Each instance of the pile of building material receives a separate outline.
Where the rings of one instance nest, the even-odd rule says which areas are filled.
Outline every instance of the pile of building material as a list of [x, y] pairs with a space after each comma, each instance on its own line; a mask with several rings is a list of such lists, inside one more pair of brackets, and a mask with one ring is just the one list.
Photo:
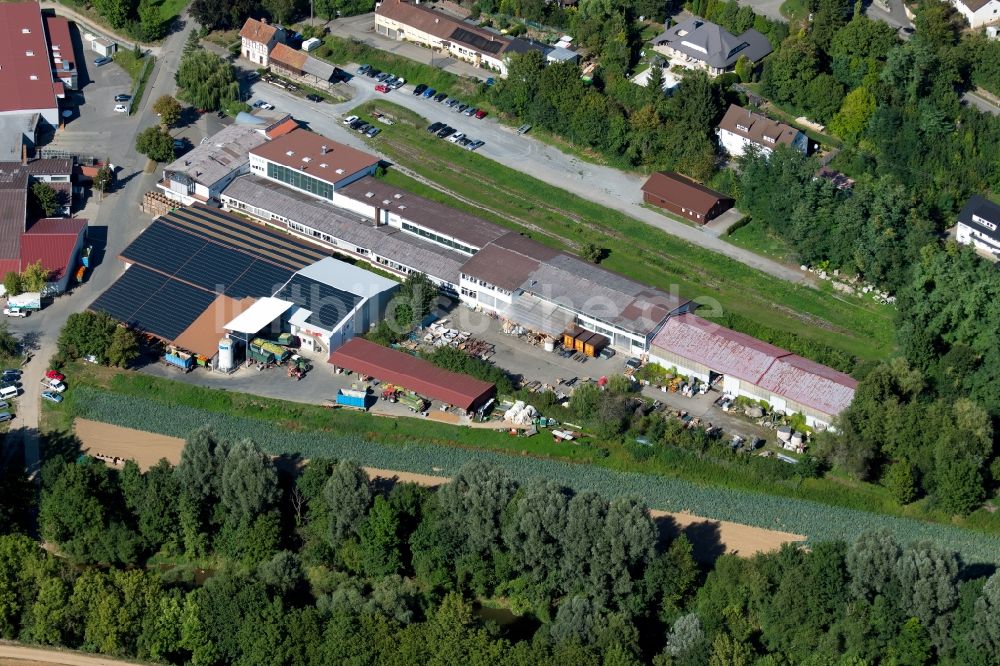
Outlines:
[[530, 425], [538, 415], [538, 411], [532, 406], [527, 404], [523, 401], [517, 400], [504, 414], [504, 421], [517, 425]]

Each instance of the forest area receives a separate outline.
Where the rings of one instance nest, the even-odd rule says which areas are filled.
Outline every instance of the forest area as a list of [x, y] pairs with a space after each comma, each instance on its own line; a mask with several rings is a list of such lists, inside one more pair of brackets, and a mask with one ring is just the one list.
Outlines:
[[868, 532], [852, 543], [824, 542], [745, 559], [725, 554], [713, 562], [696, 562], [688, 539], [661, 531], [640, 500], [579, 493], [540, 479], [519, 486], [502, 468], [472, 462], [438, 490], [371, 479], [350, 460], [316, 459], [293, 468], [276, 464], [250, 441], [226, 442], [204, 429], [190, 435], [177, 468], [164, 461], [143, 472], [130, 462], [120, 469], [77, 455], [71, 446], [44, 466], [39, 513], [40, 534], [58, 555], [40, 548], [11, 517], [26, 515], [12, 508], [31, 493], [0, 493], [0, 637], [175, 664], [630, 664], [739, 666], [753, 664], [993, 664], [1000, 658], [1000, 575], [965, 566], [946, 546], [929, 542], [899, 544], [885, 532]]

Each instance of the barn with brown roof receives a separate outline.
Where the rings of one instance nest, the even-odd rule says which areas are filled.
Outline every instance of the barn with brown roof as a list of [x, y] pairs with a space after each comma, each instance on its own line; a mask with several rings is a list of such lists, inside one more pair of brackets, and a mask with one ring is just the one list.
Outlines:
[[642, 187], [645, 203], [657, 206], [695, 222], [704, 224], [729, 209], [733, 203], [731, 199], [688, 178], [672, 172], [654, 172]]
[[368, 376], [408, 389], [424, 397], [469, 411], [473, 411], [486, 404], [496, 393], [495, 385], [463, 374], [447, 371], [417, 357], [382, 346], [361, 338], [352, 338], [329, 356], [329, 363], [337, 367]]

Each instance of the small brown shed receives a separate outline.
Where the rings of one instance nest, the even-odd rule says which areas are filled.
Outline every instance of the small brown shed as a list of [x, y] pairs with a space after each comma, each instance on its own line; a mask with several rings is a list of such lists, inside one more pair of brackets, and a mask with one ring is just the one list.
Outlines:
[[732, 207], [733, 201], [727, 197], [681, 175], [670, 172], [654, 172], [642, 187], [644, 202], [663, 208], [700, 224], [706, 223]]

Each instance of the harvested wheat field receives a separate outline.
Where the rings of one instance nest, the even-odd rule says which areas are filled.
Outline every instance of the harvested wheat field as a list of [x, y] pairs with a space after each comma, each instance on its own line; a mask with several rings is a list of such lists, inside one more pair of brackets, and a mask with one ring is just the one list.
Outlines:
[[[693, 543], [696, 557], [701, 560], [713, 560], [724, 552], [749, 557], [758, 553], [776, 551], [783, 543], [805, 541], [805, 536], [726, 521], [715, 520], [681, 512], [669, 512], [652, 509], [650, 514], [666, 534], [684, 533]], [[106, 458], [133, 459], [144, 470], [154, 465], [163, 457], [173, 464], [179, 462], [185, 440], [84, 419], [76, 419], [75, 432], [83, 444], [83, 451], [91, 455], [100, 455]], [[366, 467], [366, 471], [372, 478], [391, 479], [432, 487], [448, 482], [448, 477]]]

